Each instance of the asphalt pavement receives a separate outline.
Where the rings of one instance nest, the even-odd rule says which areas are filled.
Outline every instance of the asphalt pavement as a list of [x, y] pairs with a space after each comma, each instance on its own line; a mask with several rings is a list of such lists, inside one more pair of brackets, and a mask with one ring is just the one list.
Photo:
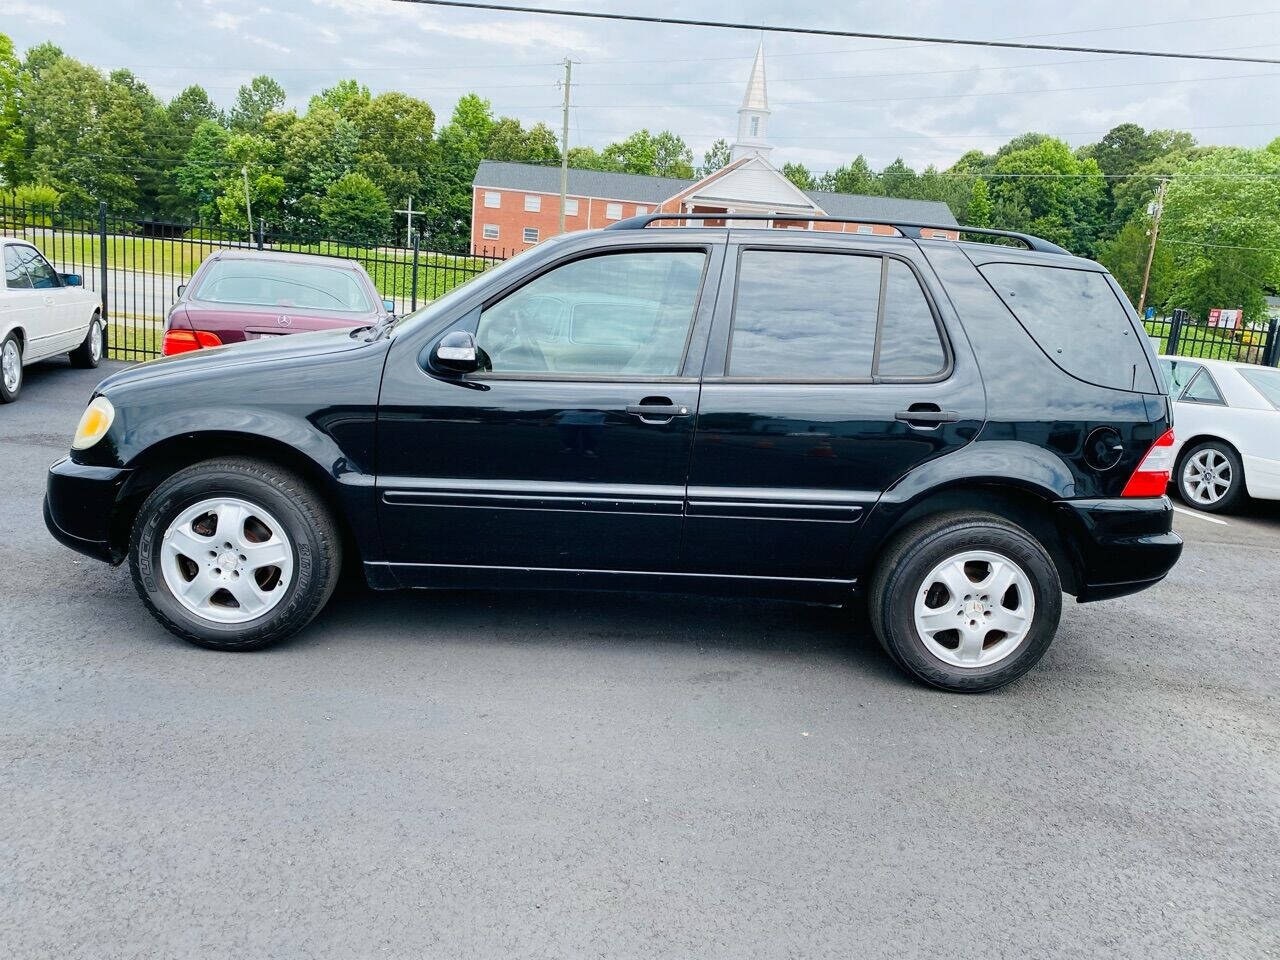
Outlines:
[[348, 589], [292, 643], [257, 654], [217, 654], [180, 643], [146, 615], [123, 568], [112, 568], [64, 549], [44, 531], [40, 507], [46, 466], [64, 451], [99, 372], [46, 364], [30, 369], [22, 397], [0, 413], [0, 956], [19, 958], [236, 957], [551, 958], [1274, 957], [1280, 954], [1280, 630], [1280, 510], [1261, 507], [1221, 524], [1179, 513], [1185, 556], [1165, 583], [1140, 595], [1086, 606], [1067, 601], [1058, 639], [1036, 670], [996, 694], [963, 697], [928, 690], [902, 676], [842, 611], [762, 602], [603, 594], [469, 592], [377, 594]]

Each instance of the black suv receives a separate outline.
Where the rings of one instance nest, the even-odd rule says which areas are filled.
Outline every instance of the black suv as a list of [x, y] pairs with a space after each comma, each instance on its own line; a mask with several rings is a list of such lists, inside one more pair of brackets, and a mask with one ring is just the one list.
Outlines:
[[1134, 592], [1161, 580], [1181, 553], [1165, 491], [1172, 438], [1169, 405], [1151, 346], [1121, 290], [1103, 268], [1033, 236], [964, 229], [985, 243], [937, 238], [943, 227], [896, 223], [897, 237], [857, 235], [835, 220], [776, 230], [742, 216], [714, 228], [649, 216], [551, 239], [402, 319], [359, 329], [266, 340], [157, 360], [107, 378], [85, 412], [70, 455], [50, 468], [45, 522], [63, 544], [116, 564], [128, 557], [139, 596], [164, 626], [194, 643], [227, 651], [263, 647], [298, 631], [324, 607], [343, 565], [359, 564], [372, 588], [545, 587], [731, 592], [839, 604], [865, 596], [874, 630], [891, 658], [922, 681], [951, 690], [989, 690], [1023, 674], [1044, 654], [1058, 626], [1063, 590], [1085, 602]]

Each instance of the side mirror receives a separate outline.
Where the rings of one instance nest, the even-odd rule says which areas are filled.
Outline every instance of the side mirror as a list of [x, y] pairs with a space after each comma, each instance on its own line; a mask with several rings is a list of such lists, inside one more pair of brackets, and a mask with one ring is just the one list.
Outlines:
[[179, 299], [183, 297], [188, 287], [188, 284], [179, 284], [176, 288], [176, 295]]
[[454, 373], [469, 373], [479, 369], [478, 349], [473, 335], [469, 332], [456, 330], [446, 334], [436, 345], [431, 354], [432, 365], [440, 369]]
[[389, 299], [384, 299], [382, 302], [384, 309], [388, 315], [395, 316], [396, 306], [394, 301]]
[[82, 277], [78, 274], [59, 274], [61, 280], [64, 286], [73, 287], [79, 287], [83, 285]]

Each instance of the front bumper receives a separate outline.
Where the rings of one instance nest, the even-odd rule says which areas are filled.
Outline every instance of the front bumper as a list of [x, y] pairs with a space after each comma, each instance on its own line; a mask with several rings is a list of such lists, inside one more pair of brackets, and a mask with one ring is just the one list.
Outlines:
[[44, 506], [44, 517], [47, 528], [58, 541], [74, 550], [107, 562], [120, 563], [125, 552], [113, 545], [111, 533], [114, 510], [130, 473], [129, 469], [78, 464], [64, 457], [49, 468]]
[[1061, 501], [1057, 503], [1059, 523], [1068, 535], [1064, 537], [1077, 575], [1076, 596], [1078, 601], [1087, 602], [1130, 594], [1151, 586], [1163, 579], [1179, 558], [1183, 545], [1182, 538], [1172, 532], [1173, 509], [1168, 497], [1151, 498], [1116, 498]]

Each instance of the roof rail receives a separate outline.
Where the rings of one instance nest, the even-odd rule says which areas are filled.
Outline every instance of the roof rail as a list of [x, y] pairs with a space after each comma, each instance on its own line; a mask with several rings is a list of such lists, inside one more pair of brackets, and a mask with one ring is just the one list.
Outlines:
[[603, 229], [610, 230], [641, 230], [658, 220], [713, 220], [778, 221], [852, 223], [875, 223], [892, 227], [904, 237], [915, 239], [943, 239], [924, 236], [923, 230], [946, 231], [1011, 239], [1019, 242], [1032, 251], [1071, 256], [1071, 252], [1058, 245], [1035, 236], [1017, 232], [952, 224], [941, 224], [845, 217], [815, 216], [800, 214], [761, 214], [705, 212], [701, 213], [651, 213], [620, 220]]

